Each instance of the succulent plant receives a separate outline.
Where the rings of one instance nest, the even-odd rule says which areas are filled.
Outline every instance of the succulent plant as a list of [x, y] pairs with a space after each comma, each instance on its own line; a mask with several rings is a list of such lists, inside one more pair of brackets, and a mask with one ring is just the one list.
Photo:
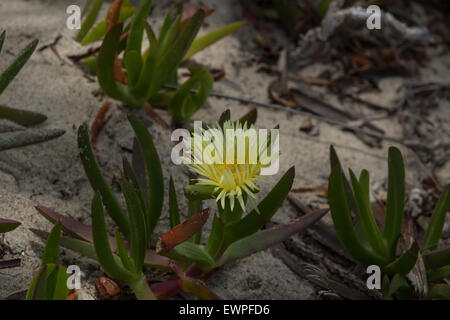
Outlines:
[[[334, 147], [330, 147], [330, 159], [332, 171], [330, 176], [328, 189], [330, 209], [336, 231], [343, 245], [353, 258], [367, 265], [378, 265], [384, 274], [383, 285], [383, 294], [385, 298], [395, 297], [400, 299], [413, 297], [413, 289], [405, 278], [417, 263], [418, 255], [422, 255], [427, 272], [428, 283], [432, 286], [428, 298], [436, 298], [438, 293], [442, 299], [442, 292], [447, 292], [446, 299], [450, 298], [448, 285], [440, 282], [443, 278], [450, 276], [450, 248], [437, 249], [437, 245], [441, 236], [445, 219], [450, 203], [450, 186], [446, 187], [436, 205], [429, 225], [425, 233], [421, 249], [415, 241], [407, 251], [397, 256], [397, 245], [401, 232], [404, 213], [405, 191], [405, 173], [402, 156], [399, 150], [393, 147], [389, 148], [388, 163], [388, 188], [384, 226], [382, 232], [379, 228], [374, 217], [370, 200], [370, 179], [368, 170], [362, 171], [358, 180], [350, 168], [351, 185], [344, 174]], [[352, 222], [352, 216], [356, 216], [356, 223]]]
[[[216, 199], [217, 205], [217, 212], [214, 216], [212, 228], [205, 245], [200, 244], [200, 234], [186, 242], [174, 247], [165, 241], [164, 236], [160, 238], [157, 248], [157, 252], [177, 261], [183, 266], [191, 266], [187, 273], [200, 273], [199, 278], [207, 278], [210, 272], [227, 263], [250, 255], [274, 245], [305, 229], [318, 220], [326, 213], [329, 209], [319, 210], [299, 218], [290, 223], [259, 231], [271, 218], [282, 204], [291, 188], [294, 177], [294, 167], [288, 170], [268, 194], [257, 204], [253, 202], [251, 211], [245, 213], [246, 201], [252, 198], [256, 201], [255, 193], [259, 190], [256, 184], [259, 178], [262, 165], [258, 156], [255, 164], [249, 162], [250, 157], [248, 153], [242, 157], [246, 162], [241, 164], [225, 165], [212, 159], [202, 163], [188, 165], [192, 171], [201, 177], [193, 179], [185, 189], [189, 203], [189, 207], [200, 207], [201, 200], [210, 199]], [[252, 125], [256, 118], [252, 112], [239, 121], [231, 122], [229, 109], [222, 114], [218, 123], [210, 128], [224, 131], [228, 129], [233, 130], [254, 129]], [[175, 192], [172, 185], [169, 189], [169, 202], [171, 218], [171, 226], [174, 227], [180, 220]], [[235, 139], [228, 141], [224, 133], [224, 142], [214, 146], [223, 145], [223, 157], [226, 157], [226, 150], [237, 148]], [[261, 143], [266, 144], [269, 150], [272, 146], [270, 140]], [[235, 161], [241, 155], [235, 153]], [[250, 144], [249, 149], [255, 147]], [[191, 156], [196, 157], [195, 153]]]
[[[0, 122], [0, 151], [42, 142], [56, 138], [65, 133], [61, 130], [25, 129], [28, 127], [39, 124], [46, 120], [45, 116], [38, 113], [12, 108], [0, 105], [0, 119], [11, 121], [18, 125], [8, 125]], [[36, 48], [38, 41], [34, 39], [19, 55], [0, 75], [0, 94], [4, 91], [26, 63]], [[0, 53], [5, 39], [5, 32], [0, 33]]]
[[27, 292], [26, 299], [29, 300], [66, 300], [68, 295], [68, 289], [67, 282], [68, 276], [66, 268], [58, 264], [59, 248], [59, 241], [61, 230], [61, 223], [56, 223], [49, 235], [47, 241], [42, 259], [41, 266], [33, 279]]
[[[218, 29], [201, 37], [195, 38], [206, 16], [215, 11], [201, 7], [190, 8], [188, 17], [183, 20], [184, 7], [180, 3], [168, 13], [158, 37], [145, 19], [149, 14], [151, 6], [151, 0], [141, 0], [136, 10], [129, 1], [115, 1], [111, 6], [107, 18], [101, 22], [82, 38], [81, 43], [85, 44], [96, 40], [103, 39], [103, 43], [97, 57], [88, 57], [84, 62], [90, 65], [96, 64], [96, 72], [103, 91], [112, 98], [126, 103], [129, 107], [138, 108], [160, 107], [168, 110], [171, 115], [177, 120], [185, 120], [203, 106], [213, 86], [213, 79], [209, 72], [202, 66], [190, 67], [190, 78], [175, 91], [167, 85], [178, 86], [177, 67], [196, 53], [211, 45], [231, 33], [239, 29], [244, 23], [237, 22]], [[144, 29], [150, 43], [149, 49], [142, 53], [142, 45]], [[122, 63], [117, 57], [124, 50], [124, 57]], [[123, 24], [131, 20], [125, 28]]]
[[[150, 237], [161, 215], [164, 198], [164, 186], [161, 165], [150, 135], [143, 123], [134, 116], [129, 116], [129, 121], [135, 132], [137, 138], [134, 143], [132, 165], [124, 159], [121, 187], [128, 210], [123, 210], [115, 196], [104, 179], [91, 148], [87, 126], [80, 127], [78, 140], [81, 158], [87, 175], [96, 194], [92, 203], [93, 227], [88, 226], [68, 217], [59, 214], [48, 208], [38, 206], [37, 210], [45, 217], [52, 222], [60, 221], [65, 231], [73, 237], [61, 239], [61, 245], [98, 261], [110, 276], [122, 280], [131, 287], [139, 298], [145, 299], [169, 297], [182, 291], [191, 293], [202, 299], [214, 299], [218, 297], [207, 288], [204, 282], [219, 267], [228, 262], [245, 257], [279, 242], [304, 229], [322, 217], [328, 210], [320, 210], [302, 217], [290, 223], [259, 231], [281, 205], [291, 187], [294, 176], [294, 168], [290, 169], [255, 209], [244, 216], [242, 207], [237, 205], [231, 211], [229, 199], [225, 201], [226, 205], [224, 209], [218, 206], [218, 214], [214, 215], [213, 227], [205, 245], [200, 244], [202, 228], [209, 216], [209, 209], [202, 210], [202, 199], [214, 197], [214, 193], [201, 193], [195, 188], [186, 191], [188, 202], [187, 219], [182, 222], [173, 181], [169, 182], [169, 209], [171, 230], [163, 234], [158, 241], [156, 251], [150, 248]], [[142, 271], [144, 266], [171, 270], [176, 274], [175, 278], [148, 287], [145, 277]], [[103, 205], [120, 230], [113, 238], [107, 235], [104, 219]], [[34, 230], [36, 234], [46, 238], [47, 232]], [[245, 119], [254, 119], [255, 113], [251, 112]], [[227, 111], [221, 120], [230, 115]]]

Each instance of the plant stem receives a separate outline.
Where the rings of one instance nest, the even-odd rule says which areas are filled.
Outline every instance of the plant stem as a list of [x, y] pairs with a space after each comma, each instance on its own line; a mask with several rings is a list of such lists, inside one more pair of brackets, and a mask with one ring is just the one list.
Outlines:
[[142, 273], [140, 277], [137, 281], [130, 285], [131, 288], [135, 294], [138, 300], [156, 300], [154, 293], [153, 293], [148, 285], [147, 280], [144, 274]]

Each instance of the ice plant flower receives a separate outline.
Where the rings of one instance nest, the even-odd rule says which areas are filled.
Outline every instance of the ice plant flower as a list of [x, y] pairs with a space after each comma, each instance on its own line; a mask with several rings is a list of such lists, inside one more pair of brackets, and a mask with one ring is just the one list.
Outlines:
[[225, 201], [229, 199], [231, 211], [234, 209], [235, 201], [237, 201], [245, 213], [246, 199], [257, 209], [255, 195], [259, 190], [257, 183], [262, 177], [261, 170], [269, 165], [268, 160], [279, 159], [275, 157], [269, 158], [267, 154], [269, 150], [268, 146], [269, 142], [267, 130], [257, 131], [253, 125], [247, 127], [247, 123], [233, 122], [227, 120], [220, 124], [205, 128], [199, 126], [195, 129], [191, 139], [186, 140], [192, 151], [189, 155], [191, 161], [187, 165], [191, 171], [201, 176], [197, 180], [196, 185], [209, 187], [213, 188], [213, 194], [217, 201], [225, 210]]

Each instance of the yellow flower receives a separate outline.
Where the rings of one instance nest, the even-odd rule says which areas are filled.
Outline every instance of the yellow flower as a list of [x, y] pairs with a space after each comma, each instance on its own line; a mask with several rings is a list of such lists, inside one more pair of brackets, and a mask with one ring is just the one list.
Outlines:
[[255, 202], [256, 197], [255, 194], [260, 190], [256, 182], [262, 177], [260, 174], [261, 168], [265, 166], [261, 163], [261, 154], [267, 147], [267, 135], [259, 136], [253, 126], [247, 127], [246, 123], [242, 124], [238, 122], [233, 123], [229, 120], [224, 122], [222, 126], [218, 124], [207, 129], [201, 129], [194, 133], [192, 138], [187, 142], [194, 149], [191, 153], [191, 159], [194, 163], [188, 164], [189, 169], [203, 177], [197, 180], [198, 185], [210, 186], [214, 187], [214, 194], [217, 194], [216, 200], [224, 209], [226, 199], [229, 199], [231, 211], [233, 210], [236, 200], [245, 212], [245, 196], [246, 194], [253, 207], [257, 209]]

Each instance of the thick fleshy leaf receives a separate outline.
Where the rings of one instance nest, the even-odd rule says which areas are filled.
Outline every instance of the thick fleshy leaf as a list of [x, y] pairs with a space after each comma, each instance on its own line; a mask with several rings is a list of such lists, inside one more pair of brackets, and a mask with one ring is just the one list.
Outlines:
[[5, 219], [1, 219], [0, 217], [0, 233], [5, 233], [13, 230], [17, 228], [21, 223], [13, 220]]
[[[64, 237], [60, 237], [60, 246], [73, 251], [81, 254], [93, 260], [98, 261], [98, 260], [93, 243], [82, 240]], [[145, 257], [144, 265], [151, 268], [168, 269], [170, 260], [166, 257], [158, 255], [154, 250], [147, 249]], [[48, 232], [35, 229], [29, 229], [38, 236], [45, 240], [47, 239], [49, 233]], [[113, 237], [109, 236], [111, 246], [113, 249], [113, 243], [115, 249], [116, 245]]]
[[152, 83], [154, 80], [154, 74], [156, 66], [158, 62], [159, 46], [154, 34], [153, 30], [150, 25], [144, 22], [144, 27], [148, 38], [150, 43], [150, 47], [144, 55], [145, 62], [142, 63], [143, 58], [140, 55], [135, 58], [141, 66], [139, 73], [137, 82], [132, 85], [131, 91], [135, 96], [146, 100], [150, 97], [150, 91]]
[[177, 68], [181, 60], [186, 53], [197, 33], [203, 21], [205, 15], [203, 11], [198, 11], [192, 18], [184, 29], [157, 64], [154, 75], [154, 80], [152, 83], [151, 90], [149, 91], [148, 100], [159, 91], [162, 86], [166, 83], [169, 77]]
[[123, 174], [125, 179], [130, 182], [137, 194], [142, 207], [145, 211], [146, 205], [144, 201], [144, 194], [141, 190], [140, 184], [138, 179], [131, 165], [128, 160], [124, 156], [123, 159]]
[[[190, 262], [195, 262], [197, 267], [203, 270], [209, 270], [213, 269], [215, 264], [214, 260], [208, 253], [203, 246], [186, 241], [176, 246], [174, 250], [178, 256]], [[175, 261], [179, 262], [178, 260]]]
[[192, 216], [182, 223], [178, 225], [168, 232], [163, 234], [158, 241], [157, 248], [157, 252], [169, 251], [176, 246], [186, 241], [190, 238], [201, 229], [206, 222], [209, 216], [210, 209], [208, 208]]
[[19, 55], [0, 75], [0, 95], [4, 91], [9, 84], [15, 77], [23, 67], [29, 59], [35, 50], [39, 40], [34, 40], [24, 49], [22, 51]]
[[412, 295], [412, 290], [407, 281], [404, 277], [399, 274], [396, 274], [393, 278], [390, 283], [389, 294], [390, 296], [394, 296], [399, 299], [411, 299]]
[[239, 119], [239, 122], [245, 124], [243, 123], [247, 123], [247, 126], [254, 125], [257, 119], [257, 109], [255, 108], [253, 109]]
[[87, 5], [83, 14], [85, 17], [82, 24], [80, 29], [75, 39], [79, 42], [84, 38], [94, 24], [96, 20], [104, 0], [90, 0], [90, 1]]
[[144, 28], [143, 21], [148, 17], [152, 3], [152, 0], [143, 0], [139, 2], [139, 5], [133, 18], [131, 23], [131, 27], [127, 42], [126, 53], [132, 51], [136, 51], [139, 53], [141, 53]]
[[437, 268], [442, 267], [448, 265], [450, 265], [450, 247], [446, 247], [444, 248], [443, 248], [427, 252], [423, 254], [426, 264], [431, 268]]
[[187, 120], [199, 109], [204, 105], [212, 89], [214, 80], [208, 71], [202, 67], [190, 68], [192, 74], [191, 78], [178, 88], [171, 100], [168, 107], [169, 113], [175, 118], [179, 120]]
[[130, 236], [130, 249], [131, 257], [136, 267], [135, 271], [138, 272], [142, 270], [142, 268], [149, 237], [147, 234], [146, 221], [146, 217], [140, 201], [131, 184], [125, 181], [121, 181], [120, 185], [127, 205], [131, 231]]
[[433, 286], [430, 291], [429, 296], [430, 299], [441, 300], [450, 300], [450, 286], [447, 284], [437, 284]]
[[[202, 202], [201, 200], [189, 200], [188, 198], [188, 212], [187, 217], [189, 218], [191, 217], [202, 210], [203, 209]], [[195, 232], [194, 236], [189, 239], [195, 243], [200, 243], [202, 234], [202, 229], [200, 229], [196, 234]]]
[[24, 130], [18, 130], [9, 132], [1, 133], [0, 146], [0, 151], [6, 150], [14, 148], [22, 147], [35, 144], [48, 141], [62, 136], [65, 132], [64, 130], [52, 129], [26, 129]]
[[183, 61], [187, 60], [200, 51], [201, 51], [208, 47], [217, 42], [228, 35], [240, 29], [246, 22], [236, 22], [231, 24], [230, 24], [217, 29], [203, 36], [196, 38], [193, 42], [185, 56], [184, 55]]
[[226, 121], [230, 121], [231, 119], [231, 113], [230, 109], [228, 109], [224, 111], [219, 118], [218, 122], [220, 126], [224, 126], [223, 125]]
[[209, 254], [210, 256], [215, 258], [218, 254], [220, 250], [223, 243], [225, 227], [223, 223], [218, 215], [215, 215], [214, 218], [212, 227], [208, 241], [205, 247], [205, 249]]
[[336, 165], [332, 171], [329, 180], [328, 191], [330, 208], [335, 228], [340, 240], [349, 253], [357, 260], [369, 264], [380, 264], [383, 260], [380, 256], [372, 252], [362, 244], [353, 225], [347, 200], [347, 196], [345, 192], [344, 182], [344, 178], [339, 165]]
[[125, 235], [126, 239], [129, 239], [130, 231], [129, 221], [115, 196], [102, 175], [91, 146], [89, 136], [87, 123], [80, 126], [78, 133], [78, 145], [80, 153], [80, 157], [86, 174], [94, 191], [98, 191], [101, 193], [102, 199], [109, 214], [114, 221], [118, 226], [121, 232]]
[[147, 232], [150, 236], [152, 234], [161, 214], [164, 200], [164, 182], [160, 160], [151, 136], [146, 127], [137, 117], [130, 115], [129, 114], [128, 119], [134, 131], [140, 146], [141, 151], [144, 159], [148, 180], [147, 178], [149, 189], [148, 199], [149, 206], [147, 212], [147, 216], [148, 226]]
[[387, 241], [391, 257], [395, 256], [397, 242], [401, 229], [404, 211], [405, 191], [405, 173], [402, 156], [399, 150], [394, 147], [390, 147], [388, 155], [388, 187], [386, 207], [386, 215], [383, 232], [384, 236]]
[[97, 74], [99, 83], [103, 91], [110, 97], [114, 99], [135, 105], [136, 104], [129, 95], [126, 94], [125, 89], [122, 84], [116, 82], [114, 68], [112, 67], [115, 63], [119, 46], [123, 24], [116, 24], [106, 35], [97, 59]]
[[99, 192], [97, 191], [92, 202], [92, 222], [94, 246], [99, 261], [102, 267], [111, 277], [122, 280], [127, 283], [133, 283], [137, 280], [138, 276], [124, 268], [117, 260], [111, 250], [107, 233], [102, 200]]
[[359, 214], [357, 204], [352, 190], [349, 182], [346, 177], [345, 178], [344, 172], [337, 154], [333, 146], [331, 144], [330, 149], [330, 165], [331, 173], [336, 166], [340, 168], [342, 175], [346, 199], [350, 210], [355, 214]]
[[47, 117], [41, 114], [24, 110], [12, 108], [4, 106], [0, 106], [0, 119], [5, 119], [16, 123], [26, 127], [32, 126], [41, 123], [47, 119]]
[[53, 294], [51, 298], [51, 300], [66, 300], [68, 295], [68, 289], [67, 284], [68, 276], [66, 268], [62, 266], [60, 266], [57, 270], [56, 278], [56, 282], [53, 287]]
[[125, 56], [124, 61], [125, 67], [127, 71], [127, 77], [129, 86], [135, 86], [139, 78], [141, 72], [142, 66], [142, 59], [139, 52], [137, 51], [128, 51]]
[[437, 269], [429, 270], [427, 272], [427, 280], [430, 282], [437, 282], [443, 280], [441, 279], [449, 278], [450, 276], [450, 265], [448, 265]]
[[409, 273], [416, 264], [419, 251], [419, 248], [416, 242], [414, 242], [410, 249], [387, 266], [383, 268], [383, 271], [391, 275], [398, 274], [405, 276]]
[[[79, 253], [88, 258], [98, 261], [97, 256], [95, 252], [95, 249], [92, 243], [87, 241], [70, 238], [62, 236], [59, 240], [60, 246], [73, 251]], [[31, 228], [30, 230], [36, 235], [46, 241], [49, 235], [49, 232]]]
[[228, 245], [238, 240], [248, 236], [256, 232], [263, 227], [263, 225], [271, 219], [271, 218], [281, 206], [284, 200], [291, 189], [295, 174], [295, 169], [293, 167], [288, 170], [274, 187], [258, 205], [259, 213], [255, 210], [253, 210], [242, 219], [238, 221], [226, 226], [225, 231], [225, 243]]
[[46, 282], [48, 270], [46, 269], [49, 267], [53, 269], [55, 268], [55, 265], [44, 265], [40, 267], [40, 268], [33, 278], [33, 279], [27, 292], [26, 299], [27, 300], [46, 300]]
[[323, 209], [305, 215], [288, 224], [276, 226], [270, 229], [263, 230], [241, 239], [231, 244], [225, 251], [218, 261], [216, 265], [218, 267], [228, 262], [243, 258], [259, 251], [264, 250], [274, 245], [287, 239], [293, 235], [304, 230], [322, 218], [328, 211], [328, 209]]
[[[105, 36], [107, 29], [107, 24], [106, 20], [103, 20], [95, 26], [83, 39], [81, 42], [81, 45], [85, 45], [95, 41], [100, 40]], [[136, 10], [136, 8], [130, 7], [126, 7], [122, 6], [118, 22], [120, 23], [124, 22], [133, 15]]]
[[444, 226], [446, 215], [450, 205], [450, 185], [447, 185], [441, 195], [435, 207], [430, 221], [424, 236], [423, 245], [423, 250], [432, 250], [436, 249], [438, 242], [441, 237], [442, 231]]
[[176, 195], [176, 192], [172, 176], [170, 177], [169, 188], [169, 209], [170, 227], [173, 228], [181, 223], [179, 210], [178, 203]]
[[147, 208], [149, 204], [149, 199], [148, 195], [149, 193], [148, 180], [147, 182], [148, 176], [146, 170], [146, 166], [144, 157], [140, 146], [138, 141], [135, 137], [133, 140], [132, 164], [132, 169], [136, 176], [137, 181], [139, 185], [139, 189], [145, 205], [143, 205]]
[[54, 225], [47, 239], [47, 242], [44, 251], [42, 259], [42, 265], [51, 263], [58, 264], [59, 248], [59, 240], [62, 226], [60, 222], [59, 222]]
[[387, 256], [387, 250], [386, 246], [372, 212], [370, 201], [370, 195], [369, 190], [370, 186], [369, 173], [365, 170], [361, 171], [361, 175], [359, 183], [351, 168], [349, 171], [354, 192], [355, 197], [357, 202], [358, 209], [360, 213], [361, 222], [365, 235], [365, 236], [373, 250], [379, 253], [380, 255]]
[[205, 284], [203, 281], [187, 276], [183, 269], [174, 262], [171, 262], [171, 267], [181, 281], [181, 287], [182, 291], [186, 293], [190, 293], [194, 295], [199, 299], [204, 300], [219, 300], [218, 296], [211, 291]]

